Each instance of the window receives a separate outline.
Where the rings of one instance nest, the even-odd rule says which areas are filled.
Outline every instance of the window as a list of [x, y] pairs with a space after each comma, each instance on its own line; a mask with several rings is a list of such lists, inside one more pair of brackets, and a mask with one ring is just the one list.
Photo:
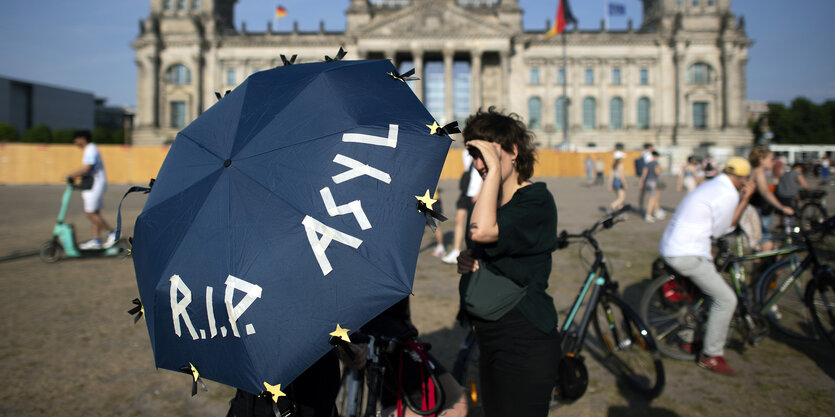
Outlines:
[[185, 65], [181, 64], [175, 64], [170, 67], [168, 71], [168, 80], [170, 84], [177, 85], [185, 85], [191, 83], [191, 76], [190, 71]]
[[688, 84], [709, 84], [712, 80], [712, 72], [711, 67], [707, 64], [699, 62], [700, 63], [695, 63], [689, 67], [686, 75]]
[[612, 70], [612, 84], [615, 85], [621, 85], [621, 69], [619, 68], [615, 68], [613, 69]]
[[648, 85], [649, 83], [649, 73], [647, 68], [641, 68], [639, 72], [639, 81], [641, 85]]
[[539, 69], [537, 68], [531, 68], [530, 73], [530, 84], [535, 85], [536, 85], [540, 84]]
[[463, 130], [463, 125], [470, 112], [471, 96], [471, 92], [470, 88], [471, 82], [471, 67], [469, 61], [455, 61], [453, 64], [453, 120], [458, 120]]
[[586, 68], [585, 71], [585, 84], [588, 85], [593, 85], [594, 83], [594, 69], [592, 68]]
[[201, 6], [200, 1], [201, 0], [193, 0], [192, 7], [195, 10], [199, 10]]
[[164, 10], [171, 10], [172, 6], [172, 0], [164, 0], [163, 6]]
[[586, 97], [583, 101], [583, 124], [582, 126], [584, 130], [593, 130], [596, 125], [596, 100], [592, 97]]
[[715, 1], [713, 0], [707, 0], [707, 6], [710, 7], [714, 6], [715, 5]]
[[445, 124], [445, 76], [444, 63], [441, 61], [427, 61], [424, 67], [424, 93], [423, 97], [425, 106], [432, 116], [441, 124]]
[[183, 101], [171, 101], [170, 104], [170, 127], [177, 128], [181, 128], [185, 127], [186, 123], [186, 103]]
[[562, 85], [566, 83], [565, 68], [559, 68], [557, 72], [557, 84]]
[[682, 7], [683, 1], [684, 0], [677, 0], [676, 3], [677, 7]]
[[568, 116], [567, 101], [565, 97], [561, 97], [556, 100], [556, 106], [555, 104], [556, 112], [556, 121], [555, 125], [557, 130], [559, 131], [563, 130], [564, 126], [568, 124]]
[[531, 97], [528, 101], [528, 127], [531, 129], [541, 129], [541, 99], [538, 97]]
[[707, 128], [707, 113], [708, 103], [704, 102], [693, 102], [693, 127], [699, 129], [703, 129]]
[[186, 10], [186, 1], [184, 0], [178, 0], [178, 9], [181, 10]]
[[693, 7], [697, 7], [699, 4], [699, 0], [692, 0], [692, 5]]
[[613, 97], [610, 102], [610, 129], [615, 130], [619, 130], [623, 129], [623, 100], [619, 97]]
[[638, 101], [637, 106], [637, 125], [638, 129], [646, 130], [650, 128], [650, 102], [649, 98], [645, 97], [641, 97]]
[[226, 84], [229, 85], [235, 85], [236, 83], [236, 77], [235, 70], [233, 69], [228, 69], [226, 73]]

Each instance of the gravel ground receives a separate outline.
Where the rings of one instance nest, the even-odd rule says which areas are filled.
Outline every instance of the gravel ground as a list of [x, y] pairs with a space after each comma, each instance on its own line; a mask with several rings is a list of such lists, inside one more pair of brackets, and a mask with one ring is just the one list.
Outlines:
[[[131, 260], [119, 257], [66, 260], [46, 265], [35, 254], [41, 243], [49, 238], [63, 188], [56, 186], [0, 186], [0, 282], [4, 289], [0, 294], [0, 371], [7, 381], [0, 390], [0, 415], [17, 416], [169, 416], [224, 416], [234, 390], [208, 380], [209, 391], [191, 398], [189, 376], [155, 368], [144, 322], [135, 325], [126, 313], [137, 293]], [[728, 361], [740, 374], [732, 378], [703, 371], [693, 363], [664, 359], [667, 382], [663, 395], [647, 404], [624, 387], [589, 354], [586, 361], [590, 374], [589, 391], [580, 400], [555, 407], [550, 415], [571, 416], [833, 416], [835, 408], [835, 356], [831, 347], [820, 342], [803, 342], [773, 335], [755, 347], [727, 350]], [[453, 321], [458, 304], [456, 268], [430, 256], [435, 240], [426, 232], [415, 278], [412, 318], [439, 359], [450, 369], [465, 332]], [[666, 221], [649, 224], [635, 216], [598, 236], [626, 299], [634, 305], [648, 277]], [[595, 222], [613, 196], [601, 186], [587, 187], [582, 179], [550, 178], [545, 180], [557, 200], [560, 230], [579, 231]], [[550, 290], [561, 313], [567, 309], [580, 289], [589, 252], [578, 253], [576, 245], [555, 253]], [[126, 236], [131, 234], [133, 221], [144, 203], [143, 195], [130, 195], [123, 208]], [[74, 195], [68, 221], [77, 225], [79, 241], [88, 238], [89, 226], [80, 209], [80, 196]], [[106, 195], [106, 218], [115, 224], [115, 209], [127, 185], [112, 185]], [[457, 195], [456, 180], [445, 180], [441, 182], [443, 204], [450, 216]], [[667, 177], [661, 205], [671, 211], [683, 195], [674, 191], [674, 178]], [[629, 181], [628, 202], [636, 203], [635, 178]], [[446, 241], [452, 240], [452, 222], [443, 225]]]

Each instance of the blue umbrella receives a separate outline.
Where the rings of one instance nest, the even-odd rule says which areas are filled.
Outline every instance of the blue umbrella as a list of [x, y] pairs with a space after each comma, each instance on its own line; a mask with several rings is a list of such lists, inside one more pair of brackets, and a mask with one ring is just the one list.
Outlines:
[[135, 226], [132, 250], [138, 286], [157, 367], [190, 372], [255, 394], [291, 381], [330, 349], [329, 334], [338, 329], [356, 329], [410, 293], [425, 219], [417, 207], [432, 208], [426, 192], [435, 189], [450, 142], [389, 61], [334, 61], [292, 65], [255, 73], [177, 135]]

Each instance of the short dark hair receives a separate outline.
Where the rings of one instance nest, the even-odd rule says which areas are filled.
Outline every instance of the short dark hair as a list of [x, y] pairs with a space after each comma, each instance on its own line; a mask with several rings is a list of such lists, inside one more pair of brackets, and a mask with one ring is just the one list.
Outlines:
[[656, 151], [652, 151], [651, 153], [654, 157], [658, 157], [660, 154]]
[[86, 139], [87, 143], [92, 142], [92, 136], [90, 131], [88, 130], [76, 130], [73, 135], [73, 139], [81, 137]]
[[517, 114], [513, 113], [506, 115], [496, 110], [493, 105], [485, 111], [481, 109], [467, 119], [463, 134], [465, 143], [471, 140], [480, 139], [499, 144], [505, 152], [513, 153], [515, 144], [517, 153], [515, 167], [518, 174], [518, 182], [521, 184], [531, 178], [536, 160], [536, 150], [533, 141], [534, 135], [525, 125]]

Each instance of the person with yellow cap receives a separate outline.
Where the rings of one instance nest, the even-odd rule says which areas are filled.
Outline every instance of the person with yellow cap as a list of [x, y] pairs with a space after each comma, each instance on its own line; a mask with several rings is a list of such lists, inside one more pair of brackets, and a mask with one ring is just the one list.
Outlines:
[[[747, 181], [752, 169], [746, 158], [732, 157], [726, 163], [722, 173], [698, 186], [695, 190], [685, 196], [677, 208], [661, 239], [659, 250], [663, 260], [681, 275], [686, 276], [712, 300], [698, 365], [703, 368], [726, 375], [732, 375], [736, 372], [724, 361], [724, 345], [737, 300], [735, 293], [716, 270], [711, 255], [711, 237], [719, 237], [730, 231], [737, 223], [755, 188], [755, 184]], [[682, 348], [692, 347], [692, 340], [681, 340]]]

